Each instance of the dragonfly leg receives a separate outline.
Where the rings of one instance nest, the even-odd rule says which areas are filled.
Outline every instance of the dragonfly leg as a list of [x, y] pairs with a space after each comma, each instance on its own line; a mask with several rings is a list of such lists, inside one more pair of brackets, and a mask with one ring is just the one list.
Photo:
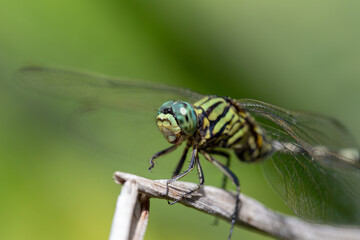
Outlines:
[[192, 155], [191, 159], [190, 164], [187, 170], [180, 174], [173, 177], [166, 182], [169, 184], [176, 181], [180, 179], [189, 173], [195, 166], [196, 162], [196, 158], [198, 158], [198, 149], [194, 147], [192, 151]]
[[149, 170], [151, 170], [154, 166], [154, 160], [159, 157], [166, 154], [171, 152], [175, 150], [178, 146], [179, 145], [174, 145], [168, 148], [158, 152], [153, 155], [150, 160], [150, 165]]
[[199, 158], [197, 155], [196, 164], [199, 180], [199, 185], [195, 188], [190, 191], [185, 193], [179, 197], [179, 198], [172, 202], [170, 202], [168, 201], [169, 204], [172, 205], [176, 203], [181, 200], [188, 195], [192, 194], [193, 193], [199, 189], [204, 185], [205, 180], [201, 166], [199, 159]]
[[[218, 155], [223, 157], [226, 158], [226, 165], [225, 165], [228, 169], [230, 166], [230, 154], [224, 151], [218, 150], [210, 150], [212, 151], [207, 151], [209, 154]], [[228, 178], [226, 174], [223, 174], [222, 180], [221, 189], [226, 189], [226, 186]], [[219, 221], [219, 218], [217, 217], [215, 217], [213, 224], [214, 225], [218, 225]]]
[[[212, 151], [207, 151], [209, 154], [218, 155], [223, 157], [226, 158], [226, 165], [225, 165], [228, 169], [230, 166], [230, 154], [224, 151], [218, 150], [210, 150]], [[226, 187], [227, 182], [228, 178], [226, 174], [224, 174], [223, 177], [221, 187], [223, 189], [227, 188]]]
[[238, 217], [239, 212], [240, 198], [239, 199], [240, 191], [240, 186], [239, 181], [235, 174], [228, 168], [224, 165], [211, 156], [210, 154], [206, 152], [202, 152], [202, 153], [207, 160], [213, 164], [220, 170], [229, 178], [230, 178], [236, 187], [236, 204], [234, 212], [232, 216], [231, 226], [230, 231], [228, 238], [230, 240], [234, 227], [236, 221]]
[[[193, 170], [196, 164], [198, 157], [198, 150], [195, 146], [192, 151], [192, 155], [190, 163], [188, 169], [182, 173], [175, 176], [168, 180], [166, 185], [167, 185], [166, 194], [167, 196], [169, 189], [168, 185], [171, 183], [176, 181], [188, 174], [189, 172]], [[170, 203], [169, 201], [169, 204], [173, 204], [175, 203]], [[180, 199], [176, 201], [176, 202], [180, 200]]]
[[174, 171], [172, 175], [172, 178], [178, 175], [179, 175], [180, 172], [184, 164], [188, 151], [190, 147], [190, 145], [186, 145], [186, 146], [180, 159], [175, 170]]

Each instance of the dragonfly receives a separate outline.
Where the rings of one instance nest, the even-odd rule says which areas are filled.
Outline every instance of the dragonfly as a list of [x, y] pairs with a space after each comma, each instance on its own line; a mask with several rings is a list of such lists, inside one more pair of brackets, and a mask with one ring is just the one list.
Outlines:
[[[199, 158], [200, 154], [221, 171], [236, 187], [236, 201], [228, 239], [230, 239], [239, 210], [240, 185], [237, 175], [229, 169], [230, 157], [229, 151], [233, 151], [239, 160], [248, 163], [261, 163], [264, 174], [268, 181], [296, 215], [303, 219], [311, 222], [335, 225], [360, 226], [360, 164], [359, 149], [355, 139], [343, 125], [335, 119], [312, 113], [291, 111], [263, 102], [251, 99], [237, 99], [212, 95], [205, 95], [189, 90], [166, 85], [128, 80], [84, 71], [35, 66], [20, 68], [15, 77], [23, 87], [53, 96], [71, 99], [83, 104], [91, 103], [100, 107], [127, 109], [131, 108], [142, 109], [158, 109], [154, 117], [156, 124], [170, 146], [164, 150], [155, 153], [150, 159], [150, 171], [155, 165], [155, 159], [171, 152], [185, 144], [183, 152], [167, 185], [178, 180], [196, 168], [199, 179], [198, 187], [170, 203], [173, 204], [190, 195], [204, 185], [204, 175]], [[191, 149], [191, 160], [186, 170], [182, 172], [187, 154]], [[219, 161], [216, 156], [224, 156], [227, 160], [226, 165]]]

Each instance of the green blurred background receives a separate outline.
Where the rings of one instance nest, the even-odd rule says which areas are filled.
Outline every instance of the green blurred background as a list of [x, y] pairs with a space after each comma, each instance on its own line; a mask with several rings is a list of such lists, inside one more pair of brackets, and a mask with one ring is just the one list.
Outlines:
[[[343, 1], [320, 0], [292, 1], [267, 0], [215, 1], [100, 1], [90, 0], [20, 1], [0, 0], [0, 239], [108, 239], [115, 203], [120, 187], [113, 183], [112, 175], [115, 170], [125, 171], [154, 179], [167, 178], [175, 166], [180, 150], [160, 160], [152, 174], [147, 171], [149, 156], [168, 145], [151, 121], [129, 120], [134, 116], [141, 117], [141, 113], [127, 113], [104, 111], [73, 117], [76, 104], [54, 100], [45, 97], [29, 98], [28, 93], [14, 85], [12, 75], [17, 68], [30, 64], [66, 66], [148, 81], [159, 82], [193, 89], [205, 94], [227, 95], [236, 98], [254, 98], [295, 110], [307, 110], [336, 117], [346, 124], [358, 140], [360, 135], [360, 113], [358, 105], [360, 101], [360, 2], [355, 0]], [[153, 199], [146, 239], [226, 239], [230, 225], [222, 221], [218, 226], [212, 226], [213, 217], [179, 205], [170, 206], [164, 201]], [[289, 214], [289, 210], [264, 179], [259, 165], [247, 165], [235, 160], [231, 168], [239, 175], [243, 192], [255, 198], [271, 208]], [[207, 185], [220, 186], [221, 175], [212, 165], [203, 163]], [[237, 228], [232, 239], [267, 239], [260, 234]], [[116, 130], [125, 124], [127, 131]], [[194, 175], [184, 180], [196, 180]]]

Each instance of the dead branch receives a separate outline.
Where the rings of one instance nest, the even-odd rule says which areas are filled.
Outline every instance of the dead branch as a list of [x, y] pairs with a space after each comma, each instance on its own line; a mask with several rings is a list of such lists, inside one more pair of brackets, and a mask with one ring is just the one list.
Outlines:
[[149, 202], [149, 198], [146, 194], [142, 194], [138, 192], [138, 182], [131, 180], [130, 181], [126, 181], [117, 200], [116, 206], [111, 229], [109, 240], [143, 240], [148, 221], [150, 203]]
[[[313, 224], [294, 217], [282, 215], [267, 208], [256, 200], [241, 194], [240, 199], [241, 205], [238, 219], [236, 225], [244, 227], [253, 230], [281, 239], [338, 239], [349, 240], [360, 239], [360, 229], [354, 228], [343, 228], [317, 224]], [[230, 222], [232, 214], [234, 210], [235, 199], [235, 194], [221, 189], [210, 186], [205, 186], [195, 193], [179, 202], [179, 203], [199, 210], [221, 218]], [[115, 172], [114, 176], [116, 183], [123, 184], [129, 181], [133, 181], [137, 183], [138, 191], [150, 197], [172, 200], [176, 199], [184, 193], [196, 187], [196, 184], [187, 182], [176, 182], [171, 184], [168, 195], [165, 195], [166, 191], [166, 180], [151, 180], [127, 173]]]

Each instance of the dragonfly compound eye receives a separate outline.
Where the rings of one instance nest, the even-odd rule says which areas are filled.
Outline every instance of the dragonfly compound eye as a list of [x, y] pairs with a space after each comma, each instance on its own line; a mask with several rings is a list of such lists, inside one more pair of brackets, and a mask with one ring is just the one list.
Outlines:
[[195, 112], [192, 106], [186, 102], [176, 101], [168, 101], [163, 104], [159, 109], [156, 121], [158, 126], [160, 130], [163, 134], [165, 138], [169, 143], [176, 144], [180, 143], [195, 132], [197, 124], [197, 117]]
[[171, 108], [174, 103], [174, 101], [168, 101], [164, 103], [159, 109], [159, 114], [167, 110], [171, 109]]
[[187, 135], [192, 135], [196, 131], [197, 125], [197, 116], [194, 109], [190, 104], [186, 102], [178, 101], [173, 104], [172, 109], [175, 117], [182, 131]]

